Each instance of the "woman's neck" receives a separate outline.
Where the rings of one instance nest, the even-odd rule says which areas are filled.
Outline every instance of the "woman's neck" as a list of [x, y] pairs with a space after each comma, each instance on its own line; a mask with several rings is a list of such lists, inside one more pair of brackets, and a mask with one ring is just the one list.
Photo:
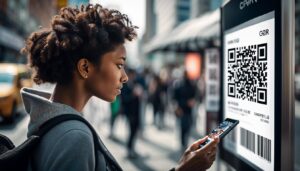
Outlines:
[[79, 112], [81, 112], [87, 102], [91, 96], [84, 92], [83, 89], [77, 86], [76, 85], [76, 84], [65, 85], [61, 85], [57, 84], [50, 98], [51, 101], [59, 103], [68, 105], [75, 109]]

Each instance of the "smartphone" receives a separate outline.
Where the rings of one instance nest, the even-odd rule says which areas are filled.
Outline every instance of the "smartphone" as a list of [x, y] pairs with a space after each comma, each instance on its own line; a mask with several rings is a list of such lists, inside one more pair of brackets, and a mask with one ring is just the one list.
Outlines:
[[226, 118], [223, 122], [219, 124], [217, 128], [212, 131], [208, 136], [209, 136], [205, 142], [201, 144], [200, 144], [199, 148], [202, 148], [210, 143], [213, 139], [209, 137], [212, 137], [214, 135], [218, 135], [220, 139], [221, 139], [227, 135], [232, 129], [238, 125], [239, 121], [234, 119], [228, 118]]

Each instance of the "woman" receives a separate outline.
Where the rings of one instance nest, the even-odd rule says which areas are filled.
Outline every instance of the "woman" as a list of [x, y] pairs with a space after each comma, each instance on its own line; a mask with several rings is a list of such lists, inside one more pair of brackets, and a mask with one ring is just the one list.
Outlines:
[[[124, 44], [126, 40], [130, 41], [137, 36], [135, 31], [137, 27], [133, 26], [127, 16], [120, 13], [119, 11], [106, 9], [99, 5], [88, 5], [79, 9], [69, 8], [65, 8], [61, 9], [59, 14], [54, 16], [49, 29], [45, 29], [32, 33], [26, 41], [23, 53], [27, 54], [30, 66], [34, 69], [35, 73], [33, 80], [38, 84], [48, 82], [57, 84], [52, 94], [32, 89], [24, 88], [21, 92], [26, 110], [30, 115], [30, 122], [28, 128], [28, 136], [32, 135], [37, 129], [41, 125], [51, 118], [64, 114], [72, 114], [82, 116], [81, 111], [91, 97], [95, 96], [109, 102], [115, 101], [116, 96], [120, 94], [123, 84], [127, 82], [128, 78], [124, 70], [126, 55], [126, 51]], [[91, 131], [85, 124], [79, 121], [71, 120], [59, 124], [45, 134], [36, 149], [31, 161], [33, 169], [41, 171], [62, 171], [69, 170], [73, 171], [110, 170], [118, 170], [107, 159], [106, 155], [109, 151], [96, 151]], [[196, 142], [187, 149], [179, 163], [173, 170], [204, 170], [210, 167], [215, 158], [216, 151], [217, 139], [209, 147], [202, 149], [198, 149], [199, 144], [206, 140], [205, 138]]]

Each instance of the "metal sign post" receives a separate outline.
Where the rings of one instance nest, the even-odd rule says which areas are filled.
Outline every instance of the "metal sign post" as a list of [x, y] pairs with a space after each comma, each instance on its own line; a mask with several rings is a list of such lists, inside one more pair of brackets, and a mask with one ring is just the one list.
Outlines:
[[293, 79], [294, 67], [294, 15], [294, 0], [232, 0], [222, 7], [221, 17], [222, 25], [221, 31], [222, 51], [221, 63], [222, 67], [221, 82], [221, 119], [228, 118], [238, 119], [240, 123], [234, 132], [233, 132], [225, 138], [221, 146], [221, 158], [238, 170], [293, 170], [293, 152], [294, 96], [293, 87], [294, 83]]
[[294, 86], [295, 48], [295, 0], [281, 0], [281, 7], [282, 13], [281, 17], [282, 21], [281, 22], [282, 33], [281, 37], [282, 45], [282, 93], [281, 125], [282, 123], [281, 132], [281, 167], [280, 167], [282, 171], [287, 170], [294, 170], [294, 123], [295, 111]]

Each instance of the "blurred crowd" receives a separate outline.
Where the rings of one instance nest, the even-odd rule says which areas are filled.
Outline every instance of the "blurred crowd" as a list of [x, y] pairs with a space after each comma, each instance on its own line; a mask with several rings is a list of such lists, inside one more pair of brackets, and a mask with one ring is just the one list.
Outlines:
[[113, 139], [117, 139], [117, 138], [114, 132], [119, 128], [115, 124], [117, 118], [126, 118], [128, 125], [129, 133], [127, 139], [127, 150], [129, 158], [136, 158], [138, 155], [135, 150], [134, 145], [136, 140], [146, 127], [145, 122], [146, 114], [150, 113], [145, 111], [150, 108], [152, 112], [152, 124], [159, 130], [163, 131], [167, 128], [166, 119], [172, 115], [177, 118], [176, 127], [180, 134], [178, 142], [181, 142], [181, 150], [186, 149], [191, 130], [195, 123], [195, 118], [197, 114], [195, 109], [202, 100], [204, 92], [203, 79], [193, 80], [189, 78], [188, 72], [181, 68], [177, 68], [162, 70], [158, 73], [156, 73], [149, 69], [137, 69], [127, 68], [127, 73], [129, 80], [126, 84], [123, 85], [122, 92], [113, 103], [110, 104], [110, 133], [109, 138]]

